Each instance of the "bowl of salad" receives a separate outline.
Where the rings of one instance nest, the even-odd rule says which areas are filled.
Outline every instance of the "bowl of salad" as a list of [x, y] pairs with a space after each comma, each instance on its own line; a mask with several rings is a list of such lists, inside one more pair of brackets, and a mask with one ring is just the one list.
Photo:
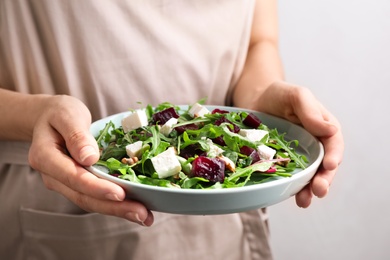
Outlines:
[[148, 105], [141, 109], [131, 110], [107, 117], [92, 123], [90, 130], [95, 137], [101, 151], [99, 161], [87, 169], [97, 176], [113, 182], [124, 188], [128, 198], [142, 202], [149, 210], [177, 214], [207, 215], [232, 213], [267, 207], [285, 200], [296, 194], [311, 180], [323, 159], [324, 153], [323, 145], [313, 136], [302, 127], [280, 118], [254, 111], [235, 107], [203, 105], [201, 102], [189, 105], [176, 105], [169, 103], [162, 103], [154, 107]]

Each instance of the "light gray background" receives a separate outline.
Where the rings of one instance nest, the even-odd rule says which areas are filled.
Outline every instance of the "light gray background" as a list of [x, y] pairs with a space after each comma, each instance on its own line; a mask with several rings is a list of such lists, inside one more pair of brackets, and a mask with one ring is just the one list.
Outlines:
[[276, 260], [312, 260], [350, 260], [365, 260], [390, 259], [390, 103], [389, 86], [390, 88], [390, 0], [324, 0], [320, 1], [306, 0], [280, 0], [279, 5], [281, 52], [285, 67], [286, 77], [289, 81], [309, 87], [328, 109], [336, 115], [342, 123], [346, 146], [344, 160], [327, 197], [322, 199], [314, 198], [311, 208], [301, 209], [296, 206], [293, 198], [279, 204], [270, 207], [271, 238]]

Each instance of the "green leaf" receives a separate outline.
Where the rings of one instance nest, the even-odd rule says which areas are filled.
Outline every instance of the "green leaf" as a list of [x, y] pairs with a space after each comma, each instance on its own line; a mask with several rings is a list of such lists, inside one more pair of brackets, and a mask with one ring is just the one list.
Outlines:
[[245, 168], [239, 168], [231, 175], [227, 178], [229, 182], [235, 182], [240, 178], [249, 176], [254, 172], [256, 171], [265, 172], [273, 165], [273, 162], [267, 161], [263, 162], [258, 162], [249, 166]]
[[115, 127], [115, 126], [111, 120], [110, 122], [106, 123], [105, 127], [100, 131], [100, 133], [96, 139], [97, 143], [99, 147], [103, 147], [103, 141], [108, 140], [106, 139], [110, 140], [111, 139], [111, 135], [109, 133], [109, 129]]
[[102, 155], [101, 156], [101, 160], [106, 160], [110, 158], [120, 159], [126, 156], [126, 149], [123, 147], [117, 146], [117, 145], [113, 143], [109, 145], [103, 151]]
[[125, 173], [120, 176], [119, 178], [130, 181], [136, 183], [141, 183], [137, 176], [135, 172], [131, 167], [127, 167]]
[[297, 163], [298, 167], [305, 169], [307, 165], [307, 161], [306, 157], [303, 156], [298, 154], [295, 150], [290, 147], [291, 143], [293, 143], [297, 146], [298, 146], [298, 142], [297, 140], [293, 140], [288, 142], [284, 139], [285, 133], [283, 134], [279, 134], [276, 128], [269, 131], [269, 132], [272, 139], [276, 140], [277, 144], [285, 151], [289, 154], [290, 158]]
[[192, 178], [188, 178], [184, 179], [181, 185], [182, 188], [188, 189], [193, 187], [197, 184], [201, 182], [208, 183], [210, 182], [206, 179], [199, 177], [194, 177]]
[[140, 183], [148, 185], [163, 187], [174, 188], [179, 188], [181, 187], [166, 179], [157, 179], [149, 177], [143, 175], [139, 175], [138, 178], [140, 182]]

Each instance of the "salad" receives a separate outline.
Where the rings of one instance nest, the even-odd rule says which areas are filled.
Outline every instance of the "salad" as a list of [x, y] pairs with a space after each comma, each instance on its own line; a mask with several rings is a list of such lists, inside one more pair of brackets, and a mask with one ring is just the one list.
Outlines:
[[115, 126], [111, 121], [107, 123], [96, 138], [100, 151], [100, 159], [96, 164], [107, 168], [109, 174], [131, 182], [170, 188], [195, 189], [213, 189], [239, 187], [262, 183], [292, 176], [292, 172], [299, 168], [304, 169], [308, 163], [307, 158], [296, 151], [299, 144], [298, 140], [284, 140], [285, 133], [279, 133], [277, 129], [270, 129], [267, 125], [263, 124], [260, 118], [250, 111], [228, 111], [223, 108], [210, 110], [200, 101], [188, 107], [177, 106], [167, 102], [162, 103], [155, 107], [148, 105], [142, 109], [133, 110], [121, 120], [121, 126]]

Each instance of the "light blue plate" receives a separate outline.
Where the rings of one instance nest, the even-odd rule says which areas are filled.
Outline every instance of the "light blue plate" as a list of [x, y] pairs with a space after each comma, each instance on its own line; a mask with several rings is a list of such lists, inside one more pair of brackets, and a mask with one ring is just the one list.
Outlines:
[[[201, 215], [224, 214], [240, 212], [266, 207], [283, 201], [293, 196], [309, 183], [322, 161], [324, 154], [323, 145], [313, 136], [301, 127], [285, 120], [266, 114], [243, 109], [219, 106], [205, 106], [211, 111], [215, 108], [231, 111], [245, 111], [255, 113], [262, 121], [266, 125], [271, 128], [276, 128], [281, 133], [286, 133], [285, 140], [299, 140], [299, 145], [298, 152], [306, 156], [309, 160], [309, 164], [307, 168], [303, 170], [296, 170], [291, 178], [285, 178], [264, 183], [236, 188], [207, 190], [187, 189], [173, 189], [134, 183], [109, 175], [104, 167], [94, 166], [86, 168], [91, 172], [97, 176], [113, 182], [124, 188], [127, 194], [128, 198], [142, 202], [149, 210], [177, 214]], [[93, 135], [97, 136], [100, 130], [104, 128], [107, 122], [111, 121], [117, 126], [119, 126], [122, 118], [131, 112], [122, 112], [97, 121], [92, 124], [90, 130]], [[180, 106], [185, 109], [188, 106]]]

